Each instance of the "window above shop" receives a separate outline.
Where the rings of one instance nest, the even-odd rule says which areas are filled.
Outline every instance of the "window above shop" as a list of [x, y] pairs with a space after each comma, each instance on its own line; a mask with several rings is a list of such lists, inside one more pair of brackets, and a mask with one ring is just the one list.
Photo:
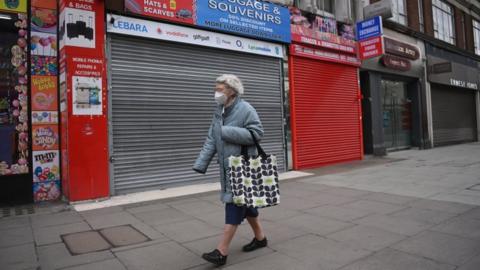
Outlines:
[[405, 0], [392, 0], [392, 13], [393, 17], [389, 19], [403, 25], [407, 25], [407, 18], [406, 5]]
[[453, 19], [453, 9], [450, 5], [445, 2], [441, 0], [432, 0], [432, 6], [434, 26], [434, 34], [435, 38], [442, 40], [451, 44], [455, 44], [454, 20]]
[[473, 21], [473, 26], [474, 42], [475, 54], [480, 55], [480, 21], [474, 20]]

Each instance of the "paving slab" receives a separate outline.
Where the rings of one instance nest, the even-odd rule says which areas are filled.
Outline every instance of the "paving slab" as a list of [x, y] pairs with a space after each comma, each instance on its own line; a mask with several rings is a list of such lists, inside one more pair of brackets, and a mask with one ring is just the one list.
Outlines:
[[62, 242], [61, 235], [91, 230], [91, 227], [85, 222], [79, 222], [81, 223], [76, 223], [61, 225], [51, 226], [45, 227], [33, 228], [34, 235], [37, 246], [45, 245]]
[[134, 214], [134, 216], [147, 224], [152, 226], [173, 223], [180, 222], [191, 219], [195, 219], [193, 217], [186, 214], [176, 209], [170, 208], [164, 208], [166, 209], [161, 209], [153, 211], [145, 212]]
[[404, 235], [411, 236], [419, 233], [433, 226], [434, 225], [419, 222], [405, 219], [398, 217], [394, 217], [383, 215], [371, 215], [364, 218], [358, 219], [353, 221], [353, 223], [375, 227], [388, 231]]
[[341, 207], [352, 209], [356, 209], [360, 210], [369, 211], [373, 214], [387, 214], [399, 211], [406, 208], [405, 206], [390, 204], [391, 203], [378, 202], [366, 200], [359, 200], [357, 201], [341, 205], [343, 206]]
[[82, 265], [71, 267], [61, 269], [63, 270], [100, 270], [98, 269], [105, 270], [127, 270], [118, 259], [108, 259], [108, 260], [97, 262]]
[[80, 214], [74, 211], [64, 211], [66, 212], [62, 212], [53, 214], [49, 214], [35, 215], [31, 216], [32, 227], [33, 227], [37, 228], [42, 227], [61, 225], [74, 223], [78, 223], [83, 221], [83, 219]]
[[112, 247], [97, 231], [84, 231], [86, 232], [70, 233], [72, 234], [62, 235], [62, 238], [67, 248], [72, 255], [78, 255], [88, 253], [96, 252], [108, 249]]
[[317, 207], [321, 205], [323, 204], [320, 202], [316, 202], [317, 198], [310, 197], [308, 198], [301, 198], [290, 196], [281, 196], [280, 203], [282, 208], [292, 210], [302, 210]]
[[198, 220], [200, 220], [212, 226], [219, 228], [223, 228], [223, 227], [225, 223], [225, 213], [223, 209], [222, 211], [207, 213], [200, 215], [195, 218]]
[[276, 221], [293, 217], [302, 214], [300, 211], [287, 209], [284, 205], [283, 201], [281, 201], [281, 203], [277, 206], [260, 209], [259, 210], [259, 218], [271, 221]]
[[22, 269], [37, 268], [38, 265], [35, 251], [35, 247], [33, 243], [25, 244], [6, 248], [0, 248], [0, 263], [2, 270], [18, 269]]
[[155, 203], [146, 203], [142, 205], [138, 205], [131, 207], [125, 207], [125, 211], [130, 212], [128, 213], [135, 214], [145, 212], [147, 212], [164, 209], [169, 208], [170, 206], [162, 202], [159, 202]]
[[406, 239], [406, 236], [399, 234], [391, 232], [386, 231], [381, 229], [369, 226], [359, 225], [354, 227], [343, 230], [327, 236], [329, 238], [338, 241], [344, 242], [349, 245], [354, 247], [366, 249], [373, 251], [378, 251]]
[[125, 209], [121, 206], [113, 206], [111, 207], [106, 207], [98, 209], [88, 210], [79, 212], [79, 214], [83, 216], [84, 217], [89, 217], [102, 216], [115, 213], [123, 212], [124, 210]]
[[460, 236], [471, 239], [476, 239], [480, 242], [480, 220], [471, 219], [465, 218], [453, 218], [435, 227], [431, 228], [431, 230], [455, 235]]
[[409, 253], [429, 258], [435, 261], [457, 266], [462, 265], [480, 253], [480, 241], [472, 240], [438, 232], [426, 231], [412, 238], [403, 241], [393, 246], [392, 248]]
[[10, 218], [6, 218], [0, 219], [0, 232], [1, 230], [12, 229], [16, 229], [22, 227], [30, 227], [30, 221], [28, 217], [12, 217]]
[[124, 212], [118, 212], [102, 215], [86, 216], [85, 219], [90, 225], [94, 229], [101, 229], [109, 227], [113, 227], [117, 226], [137, 223], [141, 222], [141, 221], [128, 212], [122, 211]]
[[339, 196], [357, 198], [367, 197], [372, 194], [372, 192], [355, 189], [344, 187], [333, 187], [320, 191], [327, 193], [331, 195], [335, 195]]
[[[326, 205], [336, 205], [336, 206], [345, 204], [353, 202], [358, 200], [357, 198], [353, 197], [348, 197], [331, 194], [330, 194], [326, 192], [319, 192], [317, 196], [309, 198], [311, 200], [316, 203], [316, 207]], [[310, 208], [314, 208], [313, 207], [310, 207], [301, 209], [302, 210]]]
[[480, 269], [480, 255], [479, 255], [474, 258], [470, 260], [466, 263], [458, 268], [457, 270], [476, 270]]
[[372, 193], [364, 197], [362, 199], [376, 201], [393, 204], [404, 205], [419, 199], [415, 197], [404, 196], [379, 192], [380, 193]]
[[276, 252], [262, 256], [243, 262], [223, 268], [223, 269], [228, 270], [260, 270], [258, 269], [267, 270], [306, 270], [305, 266], [301, 261]]
[[303, 214], [289, 219], [278, 221], [279, 224], [283, 224], [293, 228], [296, 228], [302, 231], [308, 232], [320, 235], [327, 235], [351, 227], [355, 226], [354, 224], [340, 221], [322, 217], [323, 218], [307, 214]]
[[57, 244], [47, 245], [39, 247], [37, 249], [39, 260], [40, 265], [42, 270], [51, 270], [92, 263], [92, 262], [103, 261], [109, 259], [114, 259], [113, 254], [109, 251], [104, 251], [85, 254], [74, 256], [71, 255], [63, 243], [59, 243]]
[[365, 217], [373, 213], [369, 210], [355, 209], [347, 208], [342, 206], [327, 205], [305, 210], [303, 212], [320, 217], [325, 217], [330, 218], [341, 221], [346, 221], [348, 222], [357, 219]]
[[422, 223], [434, 224], [438, 224], [456, 216], [456, 214], [441, 211], [416, 208], [409, 208], [390, 214], [390, 216], [410, 220], [416, 221]]
[[165, 242], [156, 245], [144, 247], [117, 252], [115, 252], [116, 256], [128, 270], [132, 270], [161, 269], [177, 270], [190, 268], [204, 263], [204, 261], [198, 256], [185, 248], [174, 242]]
[[301, 261], [306, 265], [304, 269], [315, 269], [330, 270], [337, 269], [367, 256], [371, 254], [371, 251], [355, 248], [343, 243], [313, 235], [310, 234], [293, 239], [285, 243], [272, 246], [273, 249], [283, 254]]
[[415, 201], [408, 204], [410, 206], [414, 208], [424, 209], [431, 210], [435, 210], [456, 214], [461, 214], [466, 212], [472, 209], [476, 206], [458, 203], [433, 200], [421, 199], [416, 201]]
[[467, 218], [480, 220], [480, 207], [477, 207], [464, 213], [459, 216]]
[[1, 230], [0, 235], [0, 248], [19, 245], [23, 244], [32, 243], [34, 242], [33, 234], [31, 228], [29, 227], [19, 227], [21, 228]]
[[399, 251], [391, 249], [385, 249], [377, 253], [364, 259], [355, 262], [341, 269], [342, 270], [454, 270], [455, 266], [439, 263], [438, 262]]
[[111, 244], [115, 247], [137, 244], [149, 241], [149, 238], [131, 226], [127, 225], [112, 227], [99, 230], [99, 233]]
[[162, 240], [166, 241], [170, 239], [167, 238], [162, 234], [156, 230], [151, 226], [144, 223], [135, 223], [133, 224], [128, 224], [146, 236], [150, 239], [155, 240]]
[[[268, 240], [269, 245], [273, 245], [288, 241], [292, 239], [309, 233], [296, 228], [295, 228], [276, 222], [265, 221], [261, 221], [261, 225]], [[237, 229], [237, 234], [245, 238], [250, 240], [254, 238], [254, 234], [249, 224], [246, 221], [243, 225], [239, 226], [238, 231]]]
[[177, 242], [181, 243], [191, 241], [202, 238], [204, 238], [223, 233], [223, 230], [212, 226], [199, 220], [190, 220], [174, 223], [159, 225], [155, 226], [154, 228], [161, 233], [170, 239]]
[[220, 207], [219, 205], [204, 201], [199, 200], [199, 201], [172, 205], [171, 207], [178, 210], [183, 212], [188, 215], [190, 215], [196, 217], [203, 214], [208, 213], [214, 212], [223, 211], [223, 207]]

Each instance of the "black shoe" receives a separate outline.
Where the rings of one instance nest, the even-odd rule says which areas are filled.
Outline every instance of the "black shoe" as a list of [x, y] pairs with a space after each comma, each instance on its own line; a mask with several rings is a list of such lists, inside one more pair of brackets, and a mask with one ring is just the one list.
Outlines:
[[220, 251], [217, 249], [215, 249], [215, 250], [209, 253], [204, 253], [202, 256], [202, 258], [209, 262], [214, 264], [218, 266], [221, 266], [226, 264], [227, 256], [222, 255]]
[[243, 251], [246, 252], [250, 252], [260, 248], [266, 247], [267, 245], [267, 241], [266, 237], [262, 240], [260, 240], [260, 241], [255, 238], [248, 244], [244, 246], [243, 247]]

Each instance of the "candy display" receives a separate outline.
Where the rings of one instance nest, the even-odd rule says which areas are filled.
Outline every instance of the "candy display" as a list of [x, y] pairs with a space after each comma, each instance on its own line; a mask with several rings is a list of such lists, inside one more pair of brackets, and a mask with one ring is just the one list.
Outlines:
[[56, 33], [57, 18], [56, 11], [56, 10], [41, 8], [36, 7], [32, 7], [31, 22], [31, 26], [33, 31], [36, 31], [50, 33]]
[[47, 181], [45, 182], [38, 182], [33, 185], [34, 200], [37, 201], [55, 200], [59, 198], [60, 196], [60, 181]]
[[32, 54], [33, 55], [56, 56], [57, 48], [57, 42], [56, 35], [54, 34], [43, 33], [37, 32], [32, 32], [31, 37], [30, 49]]
[[[28, 81], [26, 64], [27, 46], [26, 32], [27, 28], [27, 18], [25, 14], [15, 14], [13, 24], [18, 30], [18, 37], [4, 42], [12, 47], [5, 48], [11, 53], [10, 65], [5, 65], [5, 69], [11, 69], [11, 76], [2, 79], [8, 80], [10, 87], [2, 88], [0, 94], [0, 122], [4, 128], [0, 134], [2, 143], [2, 153], [0, 156], [0, 175], [19, 174], [24, 174], [29, 172], [28, 156], [29, 154], [28, 143], [28, 102], [27, 87]], [[17, 8], [19, 1], [4, 1], [7, 6], [13, 9]], [[8, 59], [2, 59], [2, 61], [8, 61]], [[9, 141], [13, 143], [3, 143]]]
[[53, 76], [57, 75], [57, 59], [56, 57], [48, 56], [44, 56], [32, 55], [31, 58], [32, 61], [31, 66], [31, 75], [46, 75]]

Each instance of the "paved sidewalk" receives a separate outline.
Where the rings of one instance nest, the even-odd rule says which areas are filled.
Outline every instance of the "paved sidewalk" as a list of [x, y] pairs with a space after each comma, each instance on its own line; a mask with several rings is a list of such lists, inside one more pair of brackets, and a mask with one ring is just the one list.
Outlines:
[[[221, 269], [230, 269], [385, 270], [480, 270], [480, 191], [474, 186], [480, 183], [480, 144], [466, 144], [423, 151], [412, 150], [390, 154], [388, 158], [378, 159], [374, 158], [346, 165], [332, 166], [314, 171], [316, 176], [281, 182], [282, 198], [281, 206], [261, 210], [261, 218], [270, 242], [269, 247], [250, 253], [242, 253], [241, 247], [253, 238], [247, 225], [241, 225], [233, 243], [227, 265]], [[66, 269], [73, 270], [100, 269], [104, 270], [115, 269], [215, 269], [200, 258], [201, 254], [214, 248], [222, 232], [223, 208], [215, 191], [186, 197], [80, 212], [73, 211], [62, 205], [41, 209], [32, 215], [0, 219], [0, 269]], [[78, 232], [110, 230], [110, 244], [123, 245], [131, 240], [120, 225], [128, 225], [147, 237], [149, 241], [73, 256], [60, 236]], [[98, 244], [98, 239], [87, 237], [79, 240], [79, 249]]]

